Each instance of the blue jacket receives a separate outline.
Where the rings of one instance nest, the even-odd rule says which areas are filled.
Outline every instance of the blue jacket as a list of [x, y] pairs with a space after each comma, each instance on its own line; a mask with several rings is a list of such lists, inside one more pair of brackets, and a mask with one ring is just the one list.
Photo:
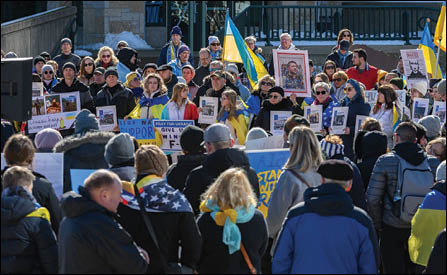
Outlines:
[[[168, 60], [167, 57], [167, 53], [170, 43], [171, 42], [169, 42], [165, 44], [161, 50], [157, 63], [157, 66], [160, 66], [168, 63], [172, 60]], [[191, 50], [190, 55], [188, 60], [193, 67], [194, 65], [193, 54]], [[181, 42], [180, 45], [186, 45], [185, 43]], [[175, 56], [177, 56], [177, 52], [176, 51]], [[178, 52], [178, 47], [177, 50]]]
[[300, 203], [291, 209], [283, 225], [273, 257], [272, 268], [273, 273], [287, 274], [324, 273], [347, 274], [370, 273], [377, 273], [377, 265], [379, 261], [378, 242], [372, 222], [368, 215], [362, 210], [353, 206], [352, 201], [341, 185], [327, 183], [314, 188], [308, 188], [304, 194], [304, 202]]
[[248, 88], [244, 85], [242, 83], [239, 79], [237, 79], [235, 85], [235, 86], [239, 88], [240, 95], [243, 101], [246, 102], [250, 96], [250, 92]]
[[116, 69], [118, 73], [118, 79], [123, 83], [127, 82], [126, 81], [126, 75], [132, 71], [123, 63], [122, 62], [118, 62]]

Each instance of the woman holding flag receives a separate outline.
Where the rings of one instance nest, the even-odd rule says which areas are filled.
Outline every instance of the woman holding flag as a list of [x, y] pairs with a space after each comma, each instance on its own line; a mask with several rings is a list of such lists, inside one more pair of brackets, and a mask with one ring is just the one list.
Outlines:
[[379, 87], [378, 91], [377, 100], [370, 114], [370, 116], [378, 120], [381, 125], [383, 132], [387, 135], [387, 139], [388, 147], [391, 150], [393, 147], [393, 135], [394, 129], [400, 122], [400, 118], [401, 116], [399, 107], [397, 106], [398, 102], [398, 98], [396, 93], [393, 88], [389, 85], [384, 85]]
[[237, 96], [236, 92], [232, 90], [225, 90], [222, 94], [221, 98], [221, 102], [222, 106], [219, 113], [217, 117], [218, 122], [227, 125], [230, 129], [231, 134], [233, 138], [236, 142], [236, 144], [245, 145], [245, 142], [248, 131], [248, 114], [243, 110], [237, 108], [236, 100]]

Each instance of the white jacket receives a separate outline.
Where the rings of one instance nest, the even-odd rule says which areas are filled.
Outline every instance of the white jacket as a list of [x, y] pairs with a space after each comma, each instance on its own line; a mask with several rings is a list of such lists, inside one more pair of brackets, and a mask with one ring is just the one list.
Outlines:
[[393, 144], [393, 139], [392, 141], [393, 133], [393, 109], [385, 109], [385, 104], [382, 104], [381, 108], [380, 108], [376, 114], [374, 114], [371, 109], [371, 111], [370, 116], [378, 120], [382, 128], [382, 131], [387, 135], [388, 141], [388, 148], [392, 150]]

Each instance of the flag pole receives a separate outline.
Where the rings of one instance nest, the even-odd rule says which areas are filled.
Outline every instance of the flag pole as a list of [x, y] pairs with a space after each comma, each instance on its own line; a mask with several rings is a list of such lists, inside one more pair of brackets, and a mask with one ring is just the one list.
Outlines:
[[[441, 28], [440, 33], [438, 45], [438, 49], [436, 59], [435, 71], [434, 75], [434, 79], [438, 78], [437, 77], [437, 70], [439, 62], [440, 51], [441, 47], [442, 34], [443, 30], [443, 26], [441, 23], [440, 28]], [[430, 22], [430, 20], [431, 19], [427, 18], [427, 21]]]

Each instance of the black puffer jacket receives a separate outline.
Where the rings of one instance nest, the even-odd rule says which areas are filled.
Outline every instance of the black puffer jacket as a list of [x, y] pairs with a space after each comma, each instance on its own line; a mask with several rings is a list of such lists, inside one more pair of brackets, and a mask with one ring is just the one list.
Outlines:
[[269, 100], [264, 100], [263, 105], [257, 117], [256, 118], [254, 126], [263, 128], [264, 130], [269, 131], [270, 131], [270, 119], [271, 111], [293, 111], [293, 107], [291, 103], [287, 98], [283, 98], [282, 101], [275, 105], [271, 104]]
[[436, 177], [436, 170], [441, 161], [432, 156], [427, 156], [423, 148], [418, 144], [406, 142], [398, 144], [394, 147], [392, 152], [379, 157], [374, 167], [366, 193], [368, 206], [370, 215], [373, 220], [376, 229], [382, 229], [382, 222], [390, 226], [397, 228], [403, 228], [410, 229], [412, 224], [404, 222], [393, 214], [393, 205], [392, 200], [397, 184], [399, 165], [399, 160], [396, 155], [397, 154], [412, 165], [419, 165], [427, 158], [434, 180]]
[[178, 157], [178, 162], [171, 165], [167, 172], [167, 181], [169, 185], [178, 190], [182, 192], [185, 187], [185, 183], [188, 175], [193, 169], [201, 165], [206, 158], [206, 154], [189, 154], [187, 155], [182, 155]]
[[117, 119], [123, 119], [127, 115], [134, 109], [136, 105], [132, 91], [124, 86], [122, 83], [119, 83], [112, 88], [107, 85], [103, 86], [96, 96], [96, 106], [106, 106], [115, 105], [116, 109]]
[[79, 73], [80, 67], [81, 59], [78, 55], [71, 53], [68, 56], [62, 53], [58, 55], [53, 59], [58, 65], [57, 77], [63, 77], [63, 65], [68, 62], [72, 62], [76, 67], [76, 68]]
[[1, 274], [38, 274], [42, 273], [53, 274], [57, 273], [58, 267], [58, 255], [56, 238], [48, 220], [36, 214], [39, 208], [35, 203], [35, 199], [26, 191], [21, 186], [16, 189], [8, 188], [3, 191], [1, 202], [2, 207], [1, 216], [1, 233], [1, 252], [2, 256], [1, 267]]
[[387, 136], [383, 132], [375, 131], [367, 132], [363, 137], [361, 142], [362, 160], [358, 165], [363, 181], [364, 187], [366, 191], [374, 166], [378, 158], [382, 155], [386, 153], [387, 149]]
[[256, 172], [250, 165], [248, 157], [245, 152], [238, 149], [230, 148], [218, 150], [207, 156], [203, 164], [190, 172], [186, 180], [185, 188], [183, 192], [189, 201], [196, 215], [200, 213], [199, 209], [200, 203], [200, 197], [221, 173], [230, 168], [238, 167], [239, 168], [243, 168], [246, 172], [251, 185], [258, 199], [260, 193], [258, 179]]
[[61, 205], [64, 218], [61, 224], [59, 234], [59, 274], [65, 274], [70, 273], [91, 274], [95, 273], [100, 274], [125, 273], [130, 274], [142, 274], [146, 272], [147, 266], [130, 235], [126, 232], [116, 220], [116, 215], [101, 206], [91, 199], [88, 191], [84, 188], [80, 186], [80, 196], [72, 192], [64, 194]]
[[93, 114], [96, 114], [96, 111], [92, 96], [91, 95], [88, 86], [87, 86], [82, 83], [76, 78], [73, 81], [72, 85], [70, 87], [66, 84], [64, 78], [51, 89], [51, 93], [62, 93], [74, 92], [79, 91], [80, 95], [81, 110], [82, 109], [86, 109], [90, 110]]

